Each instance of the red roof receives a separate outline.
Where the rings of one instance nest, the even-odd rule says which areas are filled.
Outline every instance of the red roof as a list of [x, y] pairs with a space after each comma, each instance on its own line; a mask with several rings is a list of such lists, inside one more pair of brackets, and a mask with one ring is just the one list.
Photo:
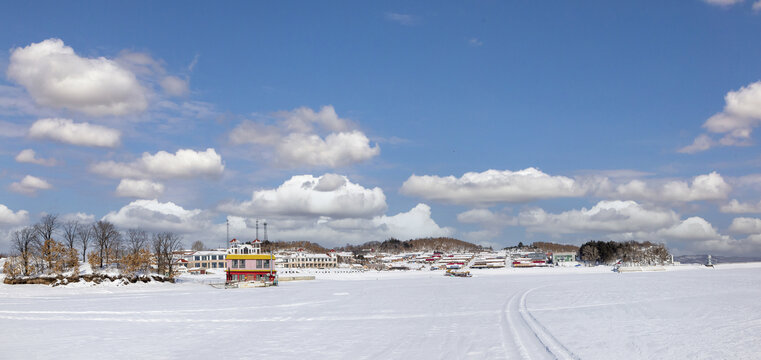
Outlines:
[[234, 242], [238, 242], [237, 241], [235, 238], [231, 240], [230, 243]]

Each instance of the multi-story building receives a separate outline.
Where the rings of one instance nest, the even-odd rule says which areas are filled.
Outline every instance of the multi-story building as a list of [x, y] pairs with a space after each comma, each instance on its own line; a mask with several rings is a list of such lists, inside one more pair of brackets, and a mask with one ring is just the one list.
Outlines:
[[284, 268], [332, 268], [337, 267], [337, 257], [334, 252], [327, 254], [322, 254], [304, 253], [303, 251], [299, 251], [294, 254], [284, 256], [278, 264]]
[[209, 251], [195, 251], [184, 258], [188, 261], [187, 265], [189, 268], [193, 268], [211, 270], [218, 269], [222, 272], [225, 268], [225, 262], [226, 250], [211, 250]]
[[265, 280], [272, 280], [276, 274], [275, 265], [275, 259], [274, 255], [261, 252], [261, 243], [258, 239], [247, 243], [241, 243], [234, 239], [230, 243], [230, 248], [226, 250], [225, 264], [226, 278], [227, 282]]

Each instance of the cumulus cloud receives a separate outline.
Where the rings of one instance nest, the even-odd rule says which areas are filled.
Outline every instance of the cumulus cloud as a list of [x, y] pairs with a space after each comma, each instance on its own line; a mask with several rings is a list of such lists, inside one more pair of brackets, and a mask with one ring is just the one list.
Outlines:
[[755, 204], [749, 203], [742, 203], [735, 199], [732, 199], [729, 203], [721, 206], [720, 211], [724, 213], [737, 213], [735, 214], [744, 213], [761, 213], [761, 201]]
[[154, 198], [160, 195], [164, 192], [164, 186], [163, 184], [146, 180], [122, 179], [117, 187], [115, 194], [121, 197], [131, 197], [147, 199]]
[[55, 159], [51, 158], [46, 159], [44, 158], [37, 158], [34, 149], [23, 149], [15, 158], [15, 160], [20, 163], [29, 163], [46, 166], [53, 166], [57, 163]]
[[761, 0], [757, 0], [759, 1], [754, 2], [752, 6], [752, 9], [755, 11], [761, 11]]
[[13, 182], [9, 187], [11, 191], [28, 195], [36, 195], [37, 191], [51, 189], [52, 185], [46, 181], [40, 178], [31, 175], [27, 175], [19, 182]]
[[157, 178], [167, 179], [172, 178], [187, 178], [203, 176], [217, 176], [223, 173], [224, 167], [221, 157], [213, 148], [209, 148], [204, 151], [197, 151], [190, 149], [180, 149], [174, 154], [159, 150], [156, 154], [143, 153], [142, 157], [129, 163], [122, 163], [111, 161], [96, 163], [90, 167], [90, 171], [107, 177], [118, 178], [146, 179]]
[[431, 208], [426, 204], [420, 203], [408, 212], [398, 214], [391, 216], [381, 216], [373, 219], [373, 223], [378, 227], [384, 230], [386, 234], [399, 239], [406, 239], [426, 237], [449, 236], [453, 233], [453, 230], [446, 228], [441, 228], [431, 217]]
[[9, 225], [13, 226], [23, 224], [27, 222], [29, 218], [27, 210], [19, 210], [15, 212], [4, 205], [0, 203], [0, 225]]
[[422, 176], [413, 175], [404, 182], [400, 192], [406, 195], [415, 196], [430, 200], [458, 204], [490, 204], [504, 202], [526, 202], [541, 199], [585, 196], [593, 187], [593, 184], [563, 176], [551, 176], [533, 167], [518, 171], [500, 170], [488, 170], [480, 173], [469, 172], [458, 178], [451, 176], [443, 177], [426, 175]]
[[317, 178], [311, 175], [302, 175], [294, 176], [275, 189], [254, 191], [251, 200], [238, 203], [232, 202], [221, 205], [219, 210], [237, 215], [260, 216], [283, 215], [292, 216], [311, 217], [322, 216], [332, 218], [369, 218], [383, 213], [387, 208], [385, 195], [380, 188], [369, 189], [351, 182], [344, 176], [333, 174], [326, 174]]
[[[455, 232], [451, 228], [439, 226], [431, 217], [431, 208], [425, 204], [418, 204], [410, 210], [393, 215], [380, 215], [369, 219], [365, 218], [354, 218], [332, 219], [323, 217], [311, 218], [274, 218], [269, 221], [270, 227], [269, 236], [270, 240], [280, 240], [291, 241], [302, 240], [315, 241], [327, 247], [341, 246], [348, 243], [359, 244], [369, 241], [382, 241], [392, 237], [404, 240], [425, 237], [452, 236]], [[231, 219], [231, 233], [244, 234], [253, 237], [252, 227], [250, 223], [246, 224], [246, 229], [241, 228], [240, 222], [234, 230]]]
[[39, 119], [31, 126], [28, 133], [30, 137], [37, 139], [45, 139], [73, 145], [99, 147], [117, 147], [120, 143], [121, 132], [117, 130], [85, 122], [77, 123], [70, 119], [53, 118]]
[[734, 233], [747, 234], [761, 234], [761, 219], [744, 217], [734, 218], [728, 230]]
[[643, 200], [655, 202], [685, 202], [709, 200], [719, 200], [726, 199], [732, 188], [724, 179], [721, 175], [715, 172], [712, 172], [708, 174], [696, 176], [691, 183], [684, 181], [676, 180], [658, 184], [654, 184], [639, 180], [633, 180], [627, 183], [616, 186], [612, 191], [603, 191], [602, 196], [624, 199]]
[[753, 129], [761, 124], [761, 82], [754, 82], [736, 91], [729, 91], [725, 97], [725, 106], [723, 111], [712, 116], [702, 125], [710, 133], [722, 136], [717, 140], [706, 134], [699, 135], [692, 144], [678, 150], [683, 153], [694, 153], [707, 150], [716, 146], [747, 146], [752, 144], [751, 136]]
[[147, 106], [146, 89], [141, 86], [134, 74], [115, 61], [104, 57], [93, 58], [81, 57], [59, 39], [50, 39], [12, 50], [7, 75], [12, 80], [23, 86], [38, 104], [50, 107], [70, 109], [94, 116], [115, 115], [123, 115], [145, 110]]
[[262, 150], [273, 150], [277, 164], [289, 167], [303, 166], [330, 167], [341, 167], [369, 160], [380, 153], [380, 146], [371, 146], [369, 138], [362, 132], [356, 129], [354, 124], [350, 121], [339, 117], [332, 106], [324, 106], [318, 111], [303, 107], [290, 111], [277, 112], [272, 115], [276, 120], [275, 124], [246, 121], [237, 126], [229, 135], [231, 142], [235, 144], [252, 144], [262, 146]]
[[183, 234], [205, 231], [211, 224], [211, 215], [207, 212], [197, 209], [188, 210], [172, 202], [167, 202], [163, 203], [155, 200], [136, 200], [123, 207], [117, 211], [110, 212], [103, 217], [104, 220], [114, 223], [118, 227], [123, 229], [134, 228], [140, 228], [150, 231], [170, 231]]
[[589, 209], [571, 210], [556, 214], [548, 213], [542, 209], [532, 209], [521, 211], [518, 217], [518, 223], [523, 226], [530, 232], [556, 234], [585, 233], [626, 233], [644, 231], [653, 231], [667, 227], [678, 222], [680, 218], [674, 211], [644, 206], [634, 201], [616, 201], [601, 201]]

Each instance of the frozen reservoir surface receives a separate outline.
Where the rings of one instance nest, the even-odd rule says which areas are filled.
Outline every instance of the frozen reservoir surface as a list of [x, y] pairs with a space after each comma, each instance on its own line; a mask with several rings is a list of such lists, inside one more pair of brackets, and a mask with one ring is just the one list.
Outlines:
[[184, 276], [182, 283], [84, 287], [77, 284], [54, 288], [37, 285], [0, 285], [0, 359], [41, 358], [200, 358], [440, 359], [577, 359], [759, 359], [761, 339], [761, 264], [735, 264], [709, 269], [697, 266], [674, 267], [667, 271], [617, 274], [604, 267], [581, 269], [509, 269], [476, 271], [473, 278], [446, 278], [439, 272], [369, 272], [358, 274], [317, 274], [317, 281], [283, 282], [280, 287], [219, 290]]

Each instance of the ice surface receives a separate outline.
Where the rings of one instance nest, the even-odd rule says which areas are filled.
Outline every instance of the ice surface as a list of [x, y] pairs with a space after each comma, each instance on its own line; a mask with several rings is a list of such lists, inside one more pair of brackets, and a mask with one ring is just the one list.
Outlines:
[[134, 284], [127, 286], [80, 286], [0, 285], [0, 358], [224, 358], [459, 359], [575, 358], [588, 359], [748, 359], [757, 358], [761, 337], [761, 264], [736, 264], [709, 269], [698, 266], [683, 266], [670, 271], [618, 274], [608, 268], [518, 269], [475, 270], [472, 278], [444, 277], [441, 272], [369, 272], [358, 274], [316, 273], [317, 281], [283, 282], [279, 287], [223, 290], [203, 284], [217, 279], [185, 276], [180, 284]]

